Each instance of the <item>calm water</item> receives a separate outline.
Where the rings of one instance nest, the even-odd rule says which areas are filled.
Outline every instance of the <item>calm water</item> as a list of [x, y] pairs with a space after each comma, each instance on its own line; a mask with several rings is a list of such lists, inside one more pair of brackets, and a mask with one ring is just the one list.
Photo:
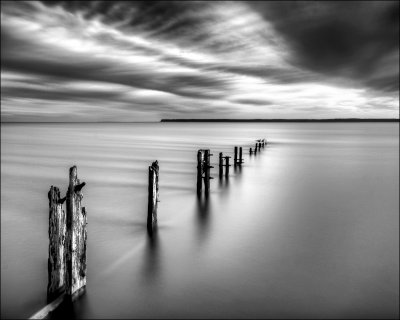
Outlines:
[[[1, 124], [1, 318], [29, 317], [46, 304], [48, 232], [48, 191], [51, 185], [59, 186], [64, 196], [67, 189], [69, 167], [77, 164], [79, 177], [86, 182], [83, 201], [88, 213], [88, 262], [87, 293], [74, 304], [71, 313], [80, 318], [161, 318], [166, 317], [261, 318], [361, 318], [399, 318], [399, 123], [324, 124], [244, 123], [202, 124], [153, 123], [148, 124]], [[160, 165], [160, 194], [158, 236], [152, 243], [146, 233], [147, 196], [147, 168], [156, 158]], [[209, 202], [198, 201], [196, 195], [196, 154], [198, 148], [211, 148], [214, 167]], [[232, 171], [229, 180], [218, 181], [217, 152], [232, 153], [234, 145], [245, 146], [243, 170]], [[264, 137], [271, 141], [261, 154], [251, 157], [247, 153], [254, 140]]]

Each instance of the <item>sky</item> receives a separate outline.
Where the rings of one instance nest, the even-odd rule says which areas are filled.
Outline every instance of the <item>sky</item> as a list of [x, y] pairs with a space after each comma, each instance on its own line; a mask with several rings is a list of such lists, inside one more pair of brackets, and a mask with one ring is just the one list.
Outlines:
[[273, 1], [269, 2], [213, 1], [44, 1], [1, 1], [1, 122], [26, 121], [30, 122], [157, 121], [163, 118], [242, 119], [313, 118], [399, 118], [399, 1]]

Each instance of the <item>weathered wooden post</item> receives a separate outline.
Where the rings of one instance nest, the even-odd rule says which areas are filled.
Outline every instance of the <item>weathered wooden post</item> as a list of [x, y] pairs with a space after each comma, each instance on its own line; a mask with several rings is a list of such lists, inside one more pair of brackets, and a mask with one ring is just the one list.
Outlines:
[[86, 260], [86, 250], [87, 232], [86, 228], [87, 220], [87, 216], [85, 208], [80, 204], [83, 197], [81, 190], [84, 186], [85, 182], [80, 183], [80, 181], [77, 176], [77, 166], [70, 167], [69, 176], [69, 185], [66, 198], [66, 248], [66, 294], [73, 298], [78, 296], [84, 289], [86, 285], [86, 273], [87, 269]]
[[226, 169], [225, 172], [225, 176], [228, 177], [229, 175], [229, 168], [231, 165], [229, 163], [229, 159], [232, 157], [228, 156], [223, 157], [225, 158], [225, 165]]
[[212, 177], [210, 177], [210, 168], [213, 168], [213, 166], [210, 166], [210, 156], [213, 154], [210, 154], [210, 150], [209, 149], [205, 149], [207, 150], [204, 150], [204, 170], [205, 174], [204, 177], [205, 191], [206, 197], [209, 193], [210, 185], [210, 179], [212, 179]]
[[197, 194], [200, 195], [201, 195], [202, 190], [203, 170], [203, 152], [202, 150], [198, 150], [197, 157]]
[[249, 149], [249, 154], [252, 155], [252, 148]]
[[243, 157], [242, 156], [242, 147], [239, 147], [239, 155], [238, 164], [241, 165], [244, 161]]
[[58, 187], [51, 186], [51, 187], [48, 193], [49, 205], [49, 227], [48, 231], [49, 237], [48, 275], [47, 300], [50, 302], [59, 296], [65, 289], [65, 250], [64, 250], [66, 231], [66, 216], [62, 206], [66, 198], [60, 199], [60, 192]]
[[222, 179], [223, 173], [223, 154], [221, 151], [219, 154], [219, 178]]
[[254, 151], [255, 156], [257, 153], [257, 149], [258, 147], [256, 142], [255, 146]]
[[147, 225], [147, 229], [151, 232], [157, 223], [157, 213], [159, 198], [159, 170], [158, 161], [154, 161], [150, 167], [149, 165], [148, 198], [148, 204]]
[[234, 148], [234, 166], [237, 166], [238, 162], [238, 148], [236, 145]]

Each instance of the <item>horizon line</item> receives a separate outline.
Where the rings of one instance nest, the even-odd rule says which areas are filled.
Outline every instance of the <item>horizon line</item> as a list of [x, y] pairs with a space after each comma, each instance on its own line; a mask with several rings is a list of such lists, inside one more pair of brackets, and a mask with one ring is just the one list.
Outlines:
[[46, 124], [57, 124], [68, 123], [70, 124], [75, 123], [79, 124], [80, 123], [84, 124], [93, 123], [114, 123], [118, 124], [131, 123], [149, 123], [172, 122], [400, 122], [400, 118], [319, 118], [315, 119], [311, 118], [297, 118], [289, 119], [285, 118], [269, 119], [262, 119], [258, 118], [250, 119], [236, 119], [224, 118], [220, 119], [188, 118], [183, 119], [173, 118], [168, 119], [164, 119], [149, 121], [0, 121], [1, 124]]

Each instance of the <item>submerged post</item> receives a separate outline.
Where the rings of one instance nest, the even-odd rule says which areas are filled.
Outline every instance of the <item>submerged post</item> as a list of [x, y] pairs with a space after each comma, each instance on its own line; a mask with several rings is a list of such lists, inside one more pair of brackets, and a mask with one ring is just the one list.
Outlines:
[[225, 168], [226, 166], [225, 172], [225, 176], [228, 177], [229, 175], [229, 169], [230, 165], [229, 162], [230, 156], [226, 156], [224, 157], [225, 159]]
[[86, 250], [87, 232], [86, 228], [87, 220], [87, 216], [85, 208], [80, 204], [83, 197], [81, 190], [84, 186], [85, 182], [80, 183], [80, 181], [77, 176], [77, 166], [70, 167], [69, 176], [69, 185], [66, 198], [67, 202], [66, 207], [66, 276], [66, 294], [70, 296], [75, 297], [79, 295], [86, 285], [86, 273], [87, 269], [86, 260]]
[[62, 207], [63, 202], [65, 201], [65, 197], [60, 200], [60, 192], [58, 187], [51, 186], [51, 187], [48, 193], [49, 205], [49, 227], [48, 231], [49, 237], [48, 275], [47, 300], [50, 302], [59, 296], [65, 289], [65, 250], [64, 250], [66, 231], [66, 217], [65, 212]]
[[234, 148], [234, 166], [236, 166], [238, 162], [238, 148], [236, 145]]
[[202, 150], [198, 150], [197, 157], [197, 194], [200, 195], [201, 195], [202, 190], [202, 186], [203, 168], [203, 152]]
[[152, 231], [154, 226], [157, 224], [157, 211], [159, 199], [159, 170], [158, 161], [154, 161], [149, 168], [149, 173], [148, 196], [148, 205], [147, 224], [148, 231]]
[[204, 171], [205, 173], [204, 178], [205, 190], [205, 194], [207, 195], [209, 194], [210, 184], [210, 178], [211, 180], [210, 173], [210, 168], [212, 168], [212, 166], [210, 166], [210, 155], [211, 157], [210, 150], [208, 150], [208, 149], [204, 151]]
[[221, 179], [223, 175], [223, 154], [221, 151], [219, 154], [219, 178]]

